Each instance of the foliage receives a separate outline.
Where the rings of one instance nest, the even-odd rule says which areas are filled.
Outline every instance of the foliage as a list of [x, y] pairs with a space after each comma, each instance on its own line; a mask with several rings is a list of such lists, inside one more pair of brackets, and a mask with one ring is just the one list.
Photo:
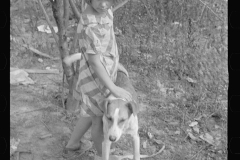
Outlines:
[[[176, 80], [180, 82], [188, 81], [187, 89], [198, 90], [198, 94], [207, 96], [212, 99], [221, 95], [226, 98], [226, 91], [228, 83], [227, 74], [227, 70], [226, 17], [226, 1], [204, 1], [199, 0], [195, 1], [183, 0], [176, 1], [170, 0], [158, 0], [146, 1], [142, 0], [136, 3], [132, 2], [123, 8], [118, 10], [115, 16], [115, 26], [122, 31], [122, 35], [117, 38], [120, 50], [122, 63], [128, 66], [135, 66], [133, 70], [138, 72], [143, 76], [149, 77], [151, 75], [156, 82], [157, 74], [167, 73], [168, 80]], [[194, 79], [196, 83], [188, 82], [189, 78]], [[151, 85], [157, 86], [155, 82]], [[149, 86], [149, 91], [153, 88]]]
[[[11, 0], [11, 9], [10, 7], [11, 13], [10, 11], [11, 17], [10, 34], [11, 44], [10, 42], [11, 53], [10, 51], [11, 57], [12, 62], [14, 62], [14, 59], [17, 59], [18, 54], [21, 58], [23, 52], [24, 53], [28, 52], [28, 51], [24, 45], [30, 46], [37, 49], [41, 50], [42, 52], [46, 52], [50, 54], [50, 55], [57, 56], [59, 55], [54, 54], [57, 52], [56, 48], [56, 44], [51, 34], [48, 34], [43, 32], [39, 32], [37, 28], [40, 25], [44, 25], [48, 24], [44, 21], [44, 18], [39, 8], [39, 5], [35, 2], [37, 1], [27, 0], [22, 1], [20, 0], [17, 1]], [[52, 20], [53, 18], [51, 15], [51, 9], [49, 5], [48, 1], [43, 1]]]
[[[184, 126], [187, 120], [192, 121], [197, 117], [202, 116], [207, 119], [216, 113], [220, 114], [226, 122], [227, 96], [228, 77], [227, 62], [227, 2], [224, 0], [173, 0], [130, 0], [128, 4], [119, 9], [114, 13], [115, 19], [114, 23], [120, 56], [120, 60], [132, 75], [138, 75], [133, 81], [137, 82], [135, 88], [149, 95], [147, 99], [149, 104], [157, 117], [166, 117], [172, 114], [175, 119], [181, 119]], [[37, 1], [38, 0], [11, 0], [11, 23], [10, 27], [11, 45], [11, 64], [14, 65], [14, 59], [21, 59], [22, 53], [28, 52], [23, 45], [29, 45], [43, 52], [49, 53], [53, 56], [59, 56], [59, 51], [51, 34], [44, 33], [37, 31], [37, 26], [47, 24]], [[55, 27], [55, 21], [52, 14], [51, 4], [49, 0], [42, 0], [43, 4], [52, 23]], [[70, 25], [76, 24], [76, 19], [70, 9]], [[81, 0], [75, 0], [79, 9]], [[68, 37], [71, 41], [73, 37]]]

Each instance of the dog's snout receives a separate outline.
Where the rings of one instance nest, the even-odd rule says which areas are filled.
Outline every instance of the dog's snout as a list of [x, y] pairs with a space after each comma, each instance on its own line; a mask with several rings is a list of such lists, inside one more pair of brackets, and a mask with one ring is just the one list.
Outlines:
[[109, 140], [113, 142], [116, 141], [116, 137], [114, 136], [109, 136]]

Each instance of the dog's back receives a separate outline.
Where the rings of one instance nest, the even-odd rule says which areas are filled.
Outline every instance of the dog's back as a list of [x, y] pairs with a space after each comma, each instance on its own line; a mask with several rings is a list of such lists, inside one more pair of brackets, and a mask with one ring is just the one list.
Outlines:
[[117, 74], [117, 78], [115, 84], [120, 87], [126, 90], [131, 93], [133, 101], [131, 102], [134, 106], [136, 109], [136, 113], [138, 113], [139, 109], [138, 107], [137, 94], [133, 86], [132, 85], [130, 80], [124, 72], [120, 71], [118, 71]]

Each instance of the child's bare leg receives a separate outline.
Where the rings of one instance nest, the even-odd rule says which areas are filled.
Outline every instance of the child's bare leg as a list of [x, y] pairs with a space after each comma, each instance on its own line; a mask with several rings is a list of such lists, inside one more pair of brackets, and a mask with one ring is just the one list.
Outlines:
[[92, 127], [91, 131], [92, 139], [93, 141], [98, 154], [100, 157], [102, 154], [102, 150], [103, 134], [103, 129], [102, 116], [94, 116], [96, 117], [92, 117]]
[[75, 148], [79, 146], [80, 139], [82, 138], [82, 137], [87, 131], [90, 127], [92, 123], [92, 121], [91, 117], [80, 117], [77, 123], [77, 124], [74, 129], [73, 133], [71, 134], [70, 141], [69, 139], [67, 146], [66, 144], [66, 148]]

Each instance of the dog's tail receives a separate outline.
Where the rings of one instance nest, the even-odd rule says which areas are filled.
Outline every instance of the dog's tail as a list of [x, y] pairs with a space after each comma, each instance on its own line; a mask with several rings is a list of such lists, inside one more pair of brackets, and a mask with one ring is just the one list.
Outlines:
[[[159, 154], [165, 149], [165, 145], [163, 145], [161, 149], [157, 152], [151, 155], [140, 155], [141, 160], [143, 158], [150, 158], [155, 156]], [[133, 155], [131, 153], [130, 155], [118, 156], [117, 155], [118, 160], [121, 160], [127, 158], [129, 159], [133, 159]]]

